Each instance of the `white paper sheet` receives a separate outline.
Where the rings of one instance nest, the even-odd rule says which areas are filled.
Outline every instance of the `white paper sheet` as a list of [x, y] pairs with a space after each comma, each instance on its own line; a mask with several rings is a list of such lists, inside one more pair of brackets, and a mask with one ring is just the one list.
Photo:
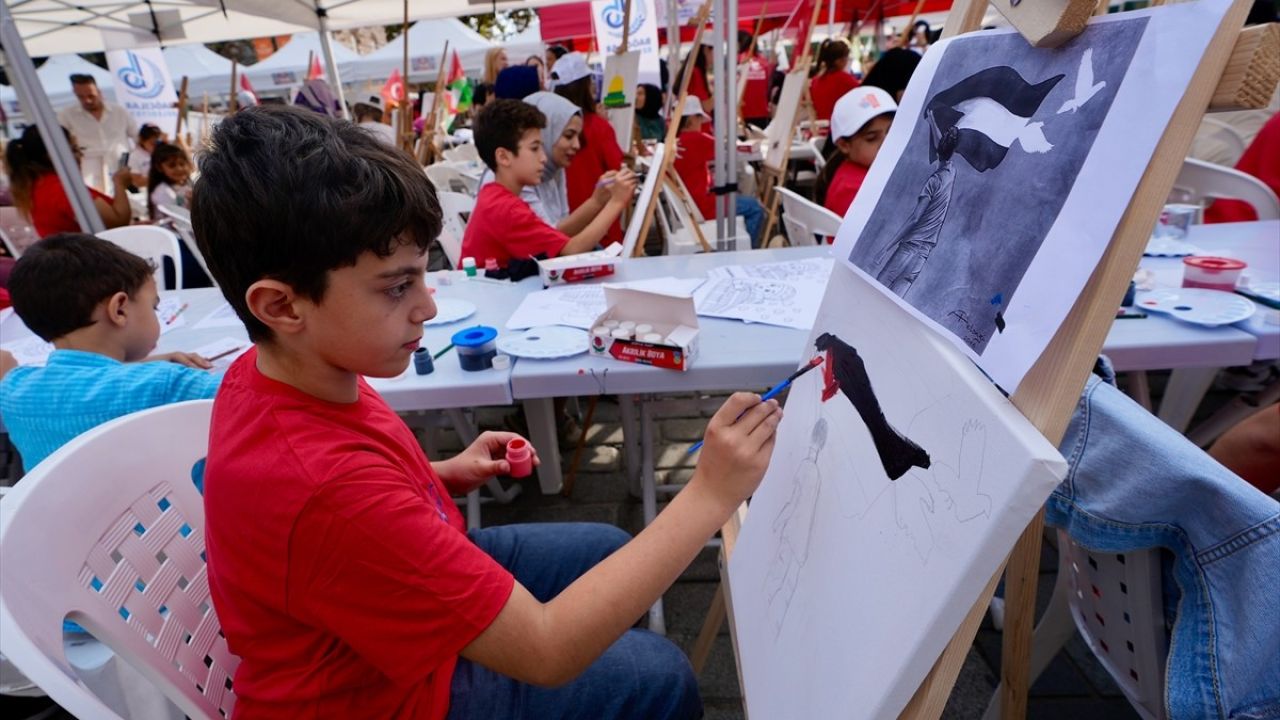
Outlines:
[[[829, 332], [853, 351], [824, 356], [824, 366], [799, 378], [792, 386], [769, 468], [753, 499], [728, 568], [748, 716], [755, 718], [893, 718], [900, 712], [1023, 529], [1066, 471], [1061, 456], [965, 357], [846, 266], [836, 266], [807, 348], [815, 353], [830, 345], [820, 336]], [[835, 386], [826, 394], [828, 367]]]
[[191, 351], [211, 361], [214, 366], [213, 371], [224, 371], [239, 357], [252, 348], [252, 343], [246, 338], [225, 337], [205, 344]]
[[786, 261], [748, 265], [732, 265], [721, 268], [733, 277], [749, 278], [774, 279], [792, 281], [815, 282], [825, 286], [834, 264], [834, 259], [829, 257], [820, 257], [791, 261]]
[[[563, 325], [589, 330], [593, 321], [607, 309], [602, 284], [555, 287], [531, 293], [525, 297], [506, 323], [507, 329], [521, 329], [549, 325]], [[621, 283], [609, 283], [610, 286], [631, 288], [677, 296], [690, 296], [705, 282], [705, 278], [684, 278], [662, 277]]]
[[223, 303], [207, 316], [203, 318], [193, 326], [196, 329], [208, 329], [225, 327], [242, 328], [243, 326], [232, 307], [227, 303]]
[[43, 366], [54, 349], [53, 345], [36, 336], [30, 336], [21, 340], [0, 345], [0, 349], [4, 349], [12, 354], [19, 365], [32, 365]]
[[155, 312], [160, 324], [160, 330], [162, 335], [178, 327], [183, 327], [186, 323], [186, 312], [190, 307], [178, 296], [166, 296], [160, 300]]
[[[915, 315], [948, 336], [1010, 394], [1052, 339], [1097, 265], [1230, 0], [1205, 0], [1095, 18], [1081, 34], [1055, 49], [1034, 49], [1012, 29], [992, 30], [949, 39], [931, 46], [914, 74], [885, 141], [838, 233], [833, 254], [878, 281]], [[949, 161], [940, 149], [955, 146]]]
[[694, 293], [696, 312], [701, 316], [728, 318], [801, 329], [811, 328], [822, 297], [824, 284], [803, 280], [770, 279], [759, 277], [720, 277], [712, 277]]

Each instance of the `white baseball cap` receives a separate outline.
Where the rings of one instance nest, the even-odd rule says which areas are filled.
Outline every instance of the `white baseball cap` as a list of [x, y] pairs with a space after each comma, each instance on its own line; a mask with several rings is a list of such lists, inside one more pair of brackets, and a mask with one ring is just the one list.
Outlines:
[[854, 135], [871, 120], [880, 115], [896, 112], [897, 104], [887, 92], [877, 87], [862, 86], [851, 90], [837, 100], [833, 109], [830, 126], [832, 139], [840, 139]]
[[700, 116], [706, 119], [710, 119], [710, 116], [706, 114], [702, 107], [700, 99], [696, 96], [688, 95], [685, 99], [680, 113], [681, 117], [692, 116]]
[[553, 65], [550, 77], [555, 86], [564, 85], [592, 75], [584, 55], [578, 52], [571, 52], [560, 57]]

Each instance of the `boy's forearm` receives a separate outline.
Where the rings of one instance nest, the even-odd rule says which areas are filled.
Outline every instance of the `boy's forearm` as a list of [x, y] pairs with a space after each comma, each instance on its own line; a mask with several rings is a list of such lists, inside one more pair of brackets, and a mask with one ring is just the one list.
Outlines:
[[557, 229], [572, 237], [583, 231], [594, 217], [604, 208], [604, 204], [599, 202], [595, 197], [591, 197], [560, 222]]
[[545, 628], [548, 639], [559, 646], [552, 656], [563, 660], [565, 666], [557, 669], [567, 678], [575, 677], [627, 630], [675, 581], [735, 509], [705, 490], [696, 477], [643, 532], [570, 585], [545, 607]]

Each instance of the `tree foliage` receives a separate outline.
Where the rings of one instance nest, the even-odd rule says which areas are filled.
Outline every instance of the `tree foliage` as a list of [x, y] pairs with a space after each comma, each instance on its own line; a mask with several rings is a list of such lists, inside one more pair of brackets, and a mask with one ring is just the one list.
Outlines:
[[536, 16], [534, 9], [516, 9], [469, 16], [460, 19], [467, 25], [485, 38], [496, 42], [506, 40], [525, 30]]

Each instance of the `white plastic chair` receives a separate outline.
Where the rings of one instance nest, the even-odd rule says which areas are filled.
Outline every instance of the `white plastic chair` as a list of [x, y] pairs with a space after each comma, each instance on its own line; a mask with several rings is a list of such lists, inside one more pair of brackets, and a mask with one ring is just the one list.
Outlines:
[[170, 258], [173, 264], [175, 277], [175, 287], [169, 289], [182, 289], [182, 259], [177, 236], [171, 231], [152, 225], [131, 225], [103, 231], [98, 236], [152, 262], [155, 267], [154, 275], [158, 290], [165, 288], [162, 258]]
[[477, 147], [474, 143], [465, 143], [451, 148], [443, 149], [442, 154], [446, 160], [454, 162], [479, 162], [480, 158]]
[[843, 220], [839, 215], [815, 203], [784, 187], [775, 189], [780, 195], [783, 210], [782, 219], [788, 238], [793, 246], [811, 246], [818, 243], [816, 236], [835, 237]]
[[823, 154], [823, 146], [826, 141], [826, 137], [815, 137], [810, 138], [807, 142], [813, 150], [814, 154], [813, 161], [817, 172], [821, 173], [825, 167], [826, 163], [826, 158]]
[[443, 227], [439, 241], [451, 266], [455, 269], [460, 268], [461, 245], [470, 213], [475, 209], [476, 199], [466, 194], [447, 191], [438, 191], [437, 196], [440, 202], [443, 218]]
[[1202, 120], [1188, 155], [1193, 158], [1227, 167], [1233, 167], [1245, 151], [1247, 144], [1240, 131], [1226, 122], [1207, 115]]
[[[1121, 554], [1092, 552], [1074, 543], [1064, 531], [1058, 531], [1059, 571], [1053, 594], [1033, 636], [1029, 682], [1034, 682], [1077, 630], [1143, 720], [1165, 720], [1165, 673], [1170, 635], [1164, 620], [1160, 551], [1155, 549]], [[1002, 687], [997, 686], [983, 720], [999, 719]]]
[[1273, 191], [1258, 179], [1237, 170], [1190, 158], [1186, 158], [1173, 187], [1173, 195], [1180, 195], [1187, 202], [1204, 205], [1216, 199], [1236, 199], [1246, 202], [1254, 208], [1260, 221], [1280, 219], [1280, 200]]
[[55, 701], [79, 718], [119, 718], [79, 680], [63, 649], [62, 622], [65, 617], [81, 625], [158, 688], [188, 716], [198, 719], [229, 718], [235, 701], [231, 679], [240, 660], [230, 653], [211, 602], [205, 555], [203, 504], [191, 476], [193, 464], [206, 454], [212, 401], [202, 400], [165, 406], [122, 417], [80, 435], [38, 465], [0, 503], [0, 651]]
[[447, 163], [439, 162], [425, 167], [425, 173], [438, 191], [444, 191], [471, 194], [471, 183], [453, 166]]
[[212, 280], [213, 276], [209, 269], [196, 241], [189, 211], [180, 207], [158, 205], [157, 209], [170, 220], [179, 237], [196, 260], [207, 276]]

